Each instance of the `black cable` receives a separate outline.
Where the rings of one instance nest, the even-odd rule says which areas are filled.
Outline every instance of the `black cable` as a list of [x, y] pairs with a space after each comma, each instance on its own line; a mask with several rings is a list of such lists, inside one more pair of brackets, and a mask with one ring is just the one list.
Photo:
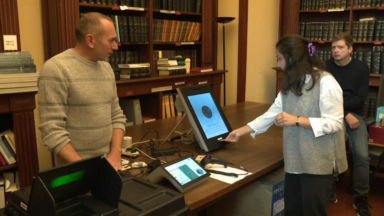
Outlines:
[[164, 154], [156, 143], [151, 139], [150, 141], [156, 146], [158, 150], [162, 155], [165, 159], [166, 163], [168, 163], [167, 158]]
[[154, 130], [149, 130], [151, 131], [146, 132], [143, 136], [140, 141], [142, 141], [145, 137], [147, 135], [152, 132], [154, 132], [158, 135], [156, 135], [156, 141], [158, 139], [159, 135], [158, 131]]

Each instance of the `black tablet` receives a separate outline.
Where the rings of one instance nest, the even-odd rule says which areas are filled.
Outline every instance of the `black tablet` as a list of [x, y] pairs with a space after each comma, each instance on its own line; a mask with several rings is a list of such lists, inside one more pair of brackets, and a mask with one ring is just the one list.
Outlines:
[[221, 147], [228, 143], [218, 140], [221, 139], [225, 139], [232, 130], [218, 102], [210, 85], [205, 84], [201, 85], [184, 87], [177, 88], [178, 94], [191, 126], [202, 150], [209, 152]]
[[189, 156], [185, 156], [167, 163], [160, 166], [153, 171], [148, 176], [149, 181], [156, 183], [158, 183], [165, 179], [169, 180], [178, 190], [182, 193], [204, 182], [209, 178], [210, 174], [203, 169], [198, 163]]

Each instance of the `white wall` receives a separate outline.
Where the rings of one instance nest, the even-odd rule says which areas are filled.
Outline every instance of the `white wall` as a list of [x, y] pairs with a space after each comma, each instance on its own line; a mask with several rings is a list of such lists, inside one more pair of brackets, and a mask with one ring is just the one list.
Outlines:
[[[235, 17], [235, 20], [229, 23], [225, 24], [225, 36], [226, 44], [225, 42], [226, 62], [226, 70], [228, 70], [228, 73], [226, 73], [226, 105], [235, 104], [237, 100], [237, 91], [238, 57], [238, 42], [239, 20], [239, 0], [218, 0], [218, 17]], [[218, 24], [218, 59], [217, 63], [218, 69], [223, 69], [223, 37], [222, 24]], [[221, 103], [223, 104], [223, 97], [222, 95]]]
[[275, 45], [278, 39], [279, 11], [279, 0], [249, 0], [248, 25], [248, 37], [247, 60], [246, 98], [246, 101], [252, 101], [266, 103], [273, 103], [276, 93], [276, 72], [271, 68], [276, 66], [276, 62]]
[[[276, 76], [275, 71], [270, 68], [276, 67], [275, 47], [278, 37], [279, 13], [279, 0], [249, 0], [248, 21], [247, 73], [246, 78], [246, 101], [250, 101], [266, 103], [272, 103], [275, 97]], [[238, 53], [239, 0], [218, 0], [218, 15], [221, 16], [235, 17], [236, 19], [230, 23], [226, 24], [226, 68], [229, 72], [227, 74], [227, 98], [227, 105], [236, 103], [237, 99]], [[222, 26], [220, 23], [218, 29], [218, 69], [223, 68], [222, 51]]]
[[[20, 38], [22, 51], [29, 51], [33, 58], [37, 68], [37, 71], [40, 71], [44, 62], [44, 49], [43, 30], [42, 15], [41, 4], [41, 0], [18, 0], [18, 10], [20, 33]], [[47, 150], [44, 146], [42, 142], [41, 135], [39, 130], [36, 126], [37, 138], [37, 142], [39, 165], [40, 170], [48, 169], [52, 167], [52, 161], [51, 152]], [[38, 106], [38, 95], [36, 95], [36, 108], [34, 112], [35, 116], [35, 124], [37, 127], [40, 123], [39, 119]]]

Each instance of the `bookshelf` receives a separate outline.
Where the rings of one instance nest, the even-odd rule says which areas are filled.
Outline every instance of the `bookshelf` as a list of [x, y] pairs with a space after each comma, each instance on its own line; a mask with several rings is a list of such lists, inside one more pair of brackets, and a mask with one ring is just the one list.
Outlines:
[[[145, 0], [146, 7], [141, 9], [131, 8], [124, 10], [118, 5], [104, 5], [88, 3], [84, 3], [78, 0], [42, 0], [42, 5], [45, 47], [45, 58], [46, 60], [57, 54], [75, 46], [76, 42], [74, 30], [76, 24], [80, 17], [80, 13], [93, 12], [99, 12], [106, 15], [131, 16], [144, 17], [147, 22], [147, 42], [118, 43], [118, 51], [138, 51], [140, 62], [143, 63], [149, 62], [151, 69], [151, 77], [117, 81], [117, 90], [119, 98], [126, 97], [139, 98], [141, 103], [142, 112], [143, 116], [148, 116], [161, 119], [162, 103], [162, 95], [167, 93], [174, 92], [177, 87], [209, 83], [213, 88], [218, 99], [220, 99], [220, 85], [222, 81], [222, 76], [225, 71], [217, 71], [216, 67], [217, 63], [217, 23], [213, 22], [212, 18], [218, 16], [218, 0], [201, 0], [201, 13], [154, 9], [155, 0]], [[214, 72], [167, 76], [158, 76], [155, 66], [154, 53], [158, 50], [176, 53], [184, 52], [189, 53], [196, 53], [194, 62], [190, 66], [210, 66], [214, 68]], [[156, 20], [163, 20], [195, 22], [201, 23], [201, 35], [199, 41], [178, 41], [168, 42], [155, 41], [155, 32], [153, 31]], [[193, 0], [185, 0], [186, 3]]]
[[[23, 188], [31, 185], [34, 177], [39, 170], [38, 161], [35, 124], [34, 118], [35, 100], [35, 96], [36, 92], [29, 92], [27, 93], [0, 94], [0, 132], [10, 129], [14, 132], [17, 155], [17, 163], [10, 165], [0, 166], [0, 173], [17, 169], [19, 173], [20, 187]], [[2, 0], [0, 3], [0, 37], [3, 38], [3, 35], [16, 35], [17, 39], [18, 49], [14, 51], [21, 51], [20, 40], [20, 36], [18, 15], [17, 0]], [[3, 41], [0, 41], [0, 52], [4, 52]]]
[[[341, 22], [349, 24], [343, 28], [343, 32], [345, 31], [352, 35], [353, 35], [353, 22], [358, 21], [363, 18], [368, 18], [372, 17], [376, 18], [376, 21], [384, 21], [384, 6], [371, 6], [353, 5], [357, 2], [367, 2], [354, 0], [342, 1], [333, 1], [341, 3], [345, 2], [346, 8], [334, 9], [302, 10], [306, 7], [300, 4], [307, 0], [292, 0], [288, 1], [280, 0], [279, 25], [279, 39], [288, 34], [300, 34], [300, 22]], [[370, 77], [369, 90], [368, 97], [377, 97], [376, 104], [376, 108], [380, 106], [384, 106], [384, 74], [372, 74], [371, 72]], [[375, 41], [366, 39], [362, 40], [354, 41], [353, 50], [355, 52], [372, 52], [374, 46], [384, 46], [384, 40]], [[327, 40], [323, 40], [324, 38], [309, 41], [313, 42], [318, 50], [327, 51], [331, 51], [331, 41], [328, 36]], [[276, 72], [276, 95], [280, 90], [283, 83], [283, 71], [279, 68], [275, 67], [273, 68]], [[372, 1], [366, 1], [371, 3]]]

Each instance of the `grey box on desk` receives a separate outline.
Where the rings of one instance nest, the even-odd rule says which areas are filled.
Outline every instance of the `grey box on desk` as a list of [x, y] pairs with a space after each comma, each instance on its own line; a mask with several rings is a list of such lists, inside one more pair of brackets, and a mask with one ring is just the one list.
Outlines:
[[223, 216], [221, 215], [236, 216], [244, 215], [251, 216], [284, 216], [284, 177], [272, 173], [265, 176], [251, 184], [232, 194], [212, 206], [208, 208], [208, 215], [213, 216]]
[[119, 101], [121, 109], [122, 109], [127, 119], [127, 122], [133, 122], [133, 124], [142, 124], [142, 115], [141, 111], [140, 100], [138, 99], [127, 99], [121, 98]]

